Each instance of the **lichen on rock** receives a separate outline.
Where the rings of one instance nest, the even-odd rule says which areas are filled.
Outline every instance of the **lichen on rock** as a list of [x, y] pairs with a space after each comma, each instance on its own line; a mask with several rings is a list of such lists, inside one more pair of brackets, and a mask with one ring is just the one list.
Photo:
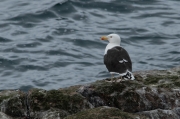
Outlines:
[[27, 93], [17, 90], [12, 90], [0, 91], [0, 102], [1, 112], [0, 116], [8, 119], [25, 118], [52, 119], [50, 118], [56, 119], [60, 118], [71, 119], [92, 119], [96, 118], [101, 119], [128, 119], [132, 118], [145, 119], [149, 119], [153, 118], [158, 119], [169, 119], [171, 118], [176, 119], [180, 119], [180, 67], [178, 67], [168, 70], [160, 70], [144, 71], [134, 72], [135, 80], [127, 80], [119, 82], [107, 82], [106, 79], [97, 81], [93, 83], [85, 85], [71, 86], [71, 87], [55, 90], [31, 89]]
[[155, 71], [135, 72], [136, 81], [123, 81], [119, 83], [114, 82], [110, 83], [105, 81], [106, 80], [96, 81], [96, 82], [86, 86], [83, 86], [77, 91], [81, 94], [88, 99], [88, 100], [93, 106], [97, 107], [105, 105], [118, 108], [123, 111], [131, 113], [137, 113], [143, 111], [148, 111], [158, 109], [171, 110], [180, 106], [180, 86], [179, 88], [180, 77], [179, 73], [176, 72], [180, 70], [170, 69], [172, 70]]
[[37, 113], [39, 111], [46, 111], [52, 108], [56, 108], [61, 110], [65, 110], [63, 111], [68, 113], [66, 114], [71, 114], [76, 113], [84, 109], [87, 109], [91, 107], [90, 105], [83, 96], [78, 93], [76, 93], [75, 90], [73, 94], [70, 94], [70, 92], [67, 93], [66, 91], [61, 89], [59, 90], [53, 90], [47, 91], [40, 89], [32, 89], [29, 94], [30, 106], [31, 112], [35, 112], [33, 113], [35, 114], [30, 116], [32, 116], [36, 115], [35, 113]]
[[138, 114], [133, 114], [125, 112], [122, 111], [117, 108], [105, 106], [101, 106], [101, 107], [90, 109], [83, 111], [77, 113], [73, 115], [68, 116], [64, 119], [149, 119], [145, 116], [137, 115]]
[[5, 90], [7, 91], [2, 91], [0, 92], [0, 96], [1, 102], [0, 100], [1, 111], [7, 114], [8, 115], [15, 117], [23, 117], [24, 115], [24, 113], [26, 109], [26, 107], [24, 103], [25, 95], [25, 93], [19, 90]]

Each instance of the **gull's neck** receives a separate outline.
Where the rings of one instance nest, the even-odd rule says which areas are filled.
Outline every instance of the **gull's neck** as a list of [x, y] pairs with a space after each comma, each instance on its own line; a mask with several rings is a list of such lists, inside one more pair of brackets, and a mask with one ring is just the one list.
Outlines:
[[108, 50], [116, 46], [120, 46], [120, 44], [114, 43], [108, 43], [108, 44], [105, 49], [104, 56], [106, 54]]

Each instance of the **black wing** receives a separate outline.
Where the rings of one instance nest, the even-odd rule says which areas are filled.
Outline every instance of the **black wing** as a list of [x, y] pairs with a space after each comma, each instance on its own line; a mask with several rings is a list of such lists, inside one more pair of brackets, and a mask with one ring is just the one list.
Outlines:
[[109, 72], [113, 72], [124, 73], [126, 72], [126, 70], [132, 71], [132, 63], [130, 58], [129, 55], [126, 50], [119, 46], [115, 46], [117, 47], [113, 47], [113, 48], [108, 50], [107, 52], [108, 53], [104, 55], [104, 63], [109, 71]]

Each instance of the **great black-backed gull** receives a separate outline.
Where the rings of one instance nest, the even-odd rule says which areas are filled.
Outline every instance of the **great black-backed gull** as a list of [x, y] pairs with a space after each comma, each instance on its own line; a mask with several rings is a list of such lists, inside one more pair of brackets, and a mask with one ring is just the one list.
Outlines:
[[132, 63], [130, 58], [129, 55], [125, 49], [120, 46], [121, 39], [119, 35], [115, 34], [111, 34], [107, 36], [103, 36], [102, 35], [101, 40], [108, 40], [109, 42], [110, 43], [106, 46], [104, 54], [104, 63], [106, 66], [111, 75], [111, 81], [112, 79], [113, 78], [114, 74], [119, 74], [121, 76], [121, 80], [122, 78], [134, 80], [135, 79], [132, 73]]

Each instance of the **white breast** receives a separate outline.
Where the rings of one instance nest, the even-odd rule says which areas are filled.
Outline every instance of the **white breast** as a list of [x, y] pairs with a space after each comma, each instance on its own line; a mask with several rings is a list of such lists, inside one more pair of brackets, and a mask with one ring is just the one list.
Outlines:
[[108, 50], [116, 46], [120, 46], [120, 45], [112, 43], [110, 43], [106, 46], [105, 50], [104, 55], [106, 54]]

